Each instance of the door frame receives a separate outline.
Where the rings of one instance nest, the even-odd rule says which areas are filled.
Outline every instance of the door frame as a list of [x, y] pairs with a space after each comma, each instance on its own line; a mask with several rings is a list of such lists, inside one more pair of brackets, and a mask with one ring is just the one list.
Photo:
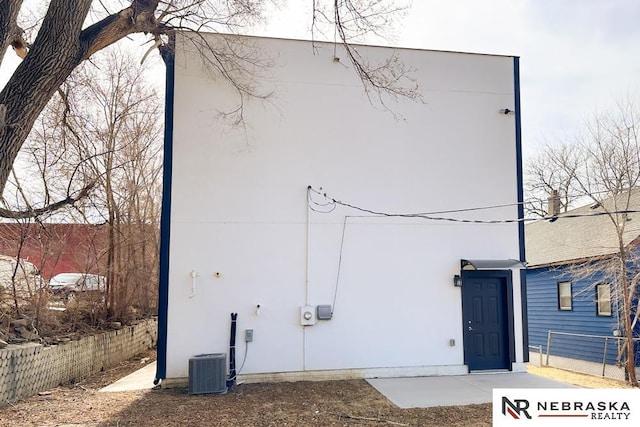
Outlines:
[[512, 270], [463, 270], [461, 272], [462, 283], [461, 296], [461, 313], [463, 344], [464, 364], [468, 366], [467, 343], [464, 342], [466, 335], [464, 331], [465, 299], [465, 279], [480, 278], [497, 278], [505, 280], [505, 285], [506, 321], [508, 360], [508, 369], [510, 372], [513, 368], [513, 364], [516, 360], [515, 355], [515, 339], [514, 316], [513, 286], [512, 275]]

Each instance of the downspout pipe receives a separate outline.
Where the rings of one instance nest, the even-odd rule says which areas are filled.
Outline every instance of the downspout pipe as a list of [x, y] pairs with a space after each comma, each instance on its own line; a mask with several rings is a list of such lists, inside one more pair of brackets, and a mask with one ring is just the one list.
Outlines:
[[160, 52], [166, 66], [165, 101], [165, 121], [163, 157], [163, 183], [160, 228], [160, 256], [158, 310], [157, 355], [157, 366], [154, 384], [158, 385], [166, 376], [167, 342], [168, 312], [169, 267], [171, 197], [172, 169], [173, 137], [174, 96], [175, 84], [175, 35], [171, 35], [169, 39], [169, 45], [160, 47]]
[[[516, 163], [517, 196], [518, 206], [518, 218], [524, 218], [524, 199], [522, 145], [521, 112], [520, 71], [520, 57], [514, 57], [513, 62], [514, 81], [515, 125]], [[529, 353], [528, 348], [529, 344], [528, 329], [528, 313], [527, 300], [526, 269], [520, 269], [520, 291], [523, 338], [522, 336], [523, 358], [523, 362], [529, 362]], [[524, 221], [518, 221], [519, 250], [519, 261], [526, 264], [525, 231]]]

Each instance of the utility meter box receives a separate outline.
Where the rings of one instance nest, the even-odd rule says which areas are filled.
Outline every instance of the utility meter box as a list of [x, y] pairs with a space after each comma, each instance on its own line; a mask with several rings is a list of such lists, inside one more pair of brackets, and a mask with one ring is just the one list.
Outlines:
[[320, 320], [330, 320], [332, 317], [332, 306], [330, 305], [318, 305], [317, 308], [317, 319]]
[[308, 326], [315, 325], [317, 322], [316, 314], [316, 310], [315, 306], [302, 306], [300, 311], [300, 315], [301, 325]]

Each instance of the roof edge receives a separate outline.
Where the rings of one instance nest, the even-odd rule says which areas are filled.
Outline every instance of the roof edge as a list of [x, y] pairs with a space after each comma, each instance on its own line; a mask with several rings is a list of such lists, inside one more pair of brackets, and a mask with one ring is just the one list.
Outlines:
[[[471, 55], [486, 56], [506, 58], [520, 58], [520, 56], [516, 55], [460, 51], [441, 49], [434, 49], [400, 46], [377, 44], [353, 43], [349, 43], [349, 45], [357, 47], [365, 47], [391, 49], [399, 50], [432, 52]], [[288, 41], [311, 43], [333, 45], [341, 45], [342, 43], [329, 40], [318, 40], [299, 38], [278, 37], [250, 34], [238, 34], [218, 32], [203, 32], [203, 34], [207, 34], [223, 36], [250, 38], [256, 39]]]

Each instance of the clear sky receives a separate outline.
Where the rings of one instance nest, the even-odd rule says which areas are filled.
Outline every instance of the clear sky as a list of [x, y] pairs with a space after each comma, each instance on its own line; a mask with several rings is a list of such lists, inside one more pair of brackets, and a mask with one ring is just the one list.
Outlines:
[[[394, 45], [415, 48], [514, 55], [520, 57], [522, 106], [523, 142], [525, 157], [530, 156], [544, 142], [571, 138], [596, 111], [605, 109], [622, 96], [640, 96], [640, 0], [413, 0], [413, 5], [395, 33]], [[258, 33], [282, 37], [308, 38], [309, 19], [300, 19], [310, 8], [310, 0], [289, 1], [286, 10], [277, 11], [273, 20]]]

